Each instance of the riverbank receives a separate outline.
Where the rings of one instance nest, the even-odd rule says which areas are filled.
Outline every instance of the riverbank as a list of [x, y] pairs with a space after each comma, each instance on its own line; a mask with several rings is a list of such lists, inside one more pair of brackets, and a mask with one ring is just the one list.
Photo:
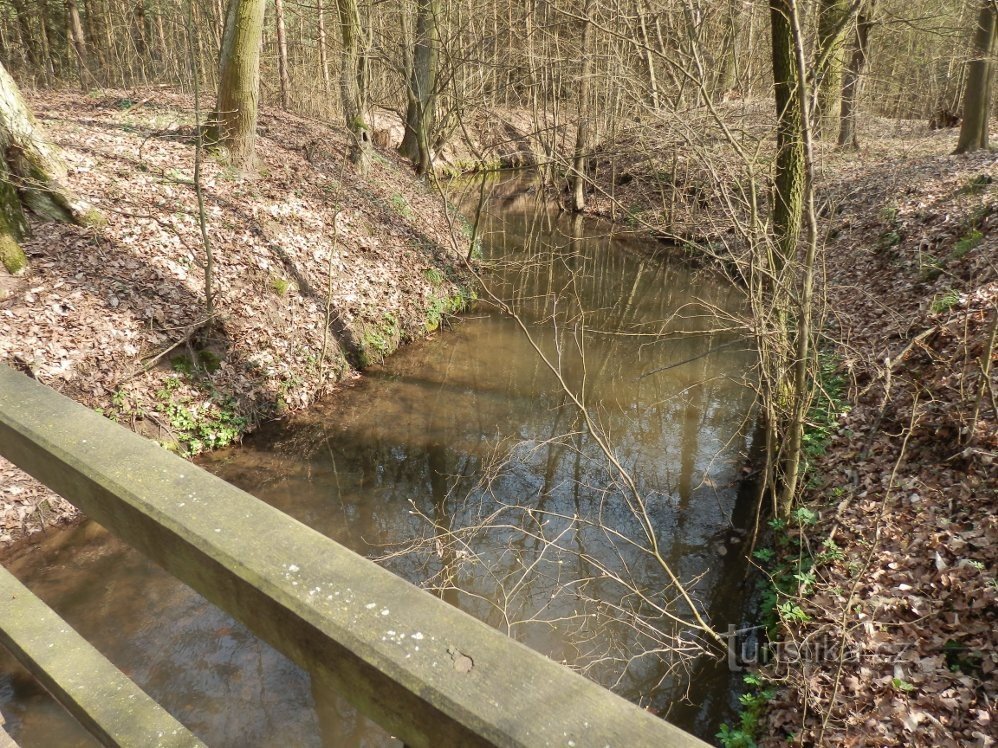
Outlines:
[[[925, 122], [870, 119], [863, 128], [861, 152], [841, 152], [825, 141], [817, 144], [820, 235], [823, 247], [824, 352], [839, 411], [830, 424], [813, 423], [807, 488], [795, 519], [779, 531], [784, 558], [773, 650], [782, 654], [757, 676], [751, 730], [729, 736], [729, 745], [973, 745], [993, 745], [998, 664], [998, 522], [995, 511], [998, 497], [998, 408], [995, 382], [998, 312], [998, 167], [993, 152], [953, 156], [956, 130], [931, 130]], [[718, 183], [735, 184], [739, 174], [707, 170], [704, 163], [731, 164], [719, 140], [710, 159], [684, 149], [683, 123], [661, 126], [637, 122], [612, 145], [599, 146], [590, 162], [594, 180], [586, 211], [692, 245], [738, 240], [718, 195]], [[729, 126], [753, 139], [772, 125], [768, 108], [737, 101], [721, 108]], [[771, 549], [759, 549], [758, 564], [768, 573], [777, 574]]]
[[777, 639], [803, 653], [796, 665], [778, 662], [764, 672], [780, 687], [763, 728], [765, 745], [992, 745], [998, 684], [998, 586], [998, 523], [996, 519], [998, 435], [994, 370], [998, 313], [998, 176], [993, 153], [951, 156], [956, 132], [924, 130], [901, 137], [870, 138], [861, 154], [823, 153], [821, 196], [832, 207], [824, 217], [828, 349], [843, 384], [846, 408], [830, 429], [830, 439], [814, 451], [798, 534], [806, 562], [795, 594], [784, 600]]
[[[256, 174], [244, 178], [207, 156], [202, 169], [206, 230], [214, 256], [215, 316], [209, 320], [205, 303], [204, 251], [194, 181], [194, 110], [192, 98], [158, 90], [85, 94], [57, 91], [35, 92], [29, 103], [49, 138], [62, 149], [70, 167], [69, 186], [104, 214], [107, 223], [91, 228], [36, 222], [24, 247], [32, 262], [29, 274], [0, 282], [0, 362], [18, 367], [48, 385], [182, 454], [191, 454], [231, 443], [263, 420], [306, 407], [367, 364], [382, 359], [402, 343], [427, 335], [472, 296], [441, 199], [413, 178], [411, 169], [390, 149], [377, 152], [368, 177], [358, 178], [346, 159], [347, 145], [340, 129], [274, 110], [261, 114]], [[76, 509], [0, 458], [0, 548], [54, 524], [73, 521]]]

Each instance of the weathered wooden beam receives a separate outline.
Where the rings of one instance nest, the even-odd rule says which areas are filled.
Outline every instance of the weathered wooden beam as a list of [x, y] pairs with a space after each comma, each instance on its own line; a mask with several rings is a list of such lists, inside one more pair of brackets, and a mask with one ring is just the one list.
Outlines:
[[184, 581], [355, 704], [359, 710], [411, 746], [706, 746], [703, 742], [509, 638], [246, 493], [13, 370], [0, 365], [0, 453], [82, 509], [87, 514]]
[[[4, 568], [0, 565], [0, 641], [85, 728], [105, 745], [130, 747], [191, 748], [205, 745], [161, 707]], [[6, 734], [0, 727], [0, 748], [5, 745], [3, 738]]]

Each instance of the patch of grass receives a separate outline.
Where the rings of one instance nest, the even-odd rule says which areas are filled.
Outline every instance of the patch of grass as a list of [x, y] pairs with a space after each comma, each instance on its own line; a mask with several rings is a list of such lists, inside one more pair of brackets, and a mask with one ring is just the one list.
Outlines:
[[893, 226], [896, 226], [898, 221], [898, 207], [893, 204], [889, 204], [882, 207], [880, 211], [880, 217], [887, 223]]
[[881, 251], [886, 251], [899, 245], [902, 241], [902, 237], [900, 233], [897, 229], [890, 229], [890, 230], [883, 232], [878, 239], [878, 249]]
[[958, 194], [978, 195], [983, 193], [990, 184], [994, 183], [994, 178], [986, 174], [980, 174], [973, 177], [962, 187], [958, 190]]
[[956, 260], [963, 257], [980, 244], [983, 240], [983, 236], [982, 232], [976, 229], [971, 229], [955, 243], [954, 247], [948, 259]]
[[271, 287], [278, 296], [285, 296], [291, 288], [291, 282], [284, 278], [279, 276], [275, 276], [271, 278]]
[[414, 213], [404, 196], [400, 194], [396, 194], [391, 197], [389, 202], [392, 208], [397, 214], [406, 219], [411, 219], [414, 217]]
[[423, 271], [423, 275], [429, 282], [436, 286], [438, 286], [442, 284], [444, 280], [444, 276], [435, 268], [430, 267]]
[[930, 308], [931, 312], [938, 314], [948, 311], [957, 305], [960, 297], [958, 292], [952, 289], [948, 289], [935, 297], [931, 303]]

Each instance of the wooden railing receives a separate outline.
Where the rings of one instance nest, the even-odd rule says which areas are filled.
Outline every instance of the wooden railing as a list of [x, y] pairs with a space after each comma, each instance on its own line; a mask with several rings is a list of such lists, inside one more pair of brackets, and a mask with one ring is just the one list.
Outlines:
[[[409, 746], [704, 746], [703, 742], [430, 595], [263, 502], [25, 376], [0, 365], [0, 453], [254, 631]], [[0, 578], [0, 639], [85, 726], [106, 743], [120, 745], [199, 745], [196, 738], [110, 666], [96, 665], [102, 658], [8, 575]], [[94, 680], [130, 689], [126, 701], [82, 698], [72, 684], [90, 672]], [[33, 631], [21, 621], [52, 615], [44, 630]], [[384, 636], [388, 630], [408, 634], [404, 638]]]

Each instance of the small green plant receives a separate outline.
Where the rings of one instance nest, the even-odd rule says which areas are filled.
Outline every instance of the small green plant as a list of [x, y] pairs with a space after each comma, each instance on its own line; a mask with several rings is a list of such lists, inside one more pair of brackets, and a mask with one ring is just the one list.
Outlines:
[[798, 605], [791, 601], [787, 601], [776, 606], [781, 619], [787, 622], [791, 622], [804, 623], [810, 621], [811, 617]]
[[404, 218], [409, 219], [413, 218], [414, 214], [405, 197], [399, 193], [390, 197], [390, 204], [394, 211]]
[[892, 678], [892, 686], [897, 690], [904, 693], [909, 693], [917, 688], [912, 684], [900, 678]]
[[994, 178], [986, 174], [979, 174], [968, 180], [967, 184], [960, 188], [959, 193], [964, 194], [975, 195], [982, 194], [986, 189], [990, 185], [994, 182]]
[[247, 420], [238, 414], [236, 401], [232, 398], [225, 398], [212, 388], [207, 402], [199, 397], [193, 397], [182, 392], [182, 380], [177, 376], [171, 376], [157, 393], [156, 410], [164, 416], [178, 443], [180, 451], [188, 455], [195, 455], [207, 450], [225, 447], [237, 441], [247, 426]]
[[976, 229], [971, 229], [955, 243], [954, 248], [950, 255], [950, 259], [959, 259], [963, 257], [980, 244], [983, 240], [983, 236], [982, 232]]
[[744, 683], [754, 689], [739, 696], [740, 709], [738, 727], [732, 727], [724, 723], [716, 735], [720, 744], [725, 748], [755, 748], [761, 725], [761, 719], [765, 706], [775, 697], [775, 689], [766, 687], [762, 678], [754, 674], [744, 676]]
[[763, 563], [770, 563], [775, 557], [775, 551], [770, 548], [757, 548], [752, 554], [755, 559]]
[[960, 297], [959, 293], [951, 288], [935, 297], [931, 303], [930, 308], [932, 312], [937, 314], [945, 312], [953, 308], [959, 303]]
[[271, 280], [271, 287], [278, 296], [285, 296], [291, 287], [291, 282], [281, 276], [274, 276]]
[[792, 515], [796, 523], [800, 526], [812, 526], [816, 524], [818, 519], [818, 514], [814, 511], [807, 507], [801, 507], [796, 508]]
[[844, 559], [844, 552], [839, 548], [833, 539], [828, 538], [822, 543], [823, 551], [815, 558], [816, 562], [830, 562]]
[[893, 204], [889, 204], [882, 207], [880, 211], [880, 217], [887, 223], [894, 226], [898, 223], [898, 207]]
[[443, 275], [435, 268], [431, 267], [426, 269], [423, 274], [428, 281], [434, 285], [438, 286], [442, 284], [444, 280]]
[[951, 672], [974, 676], [980, 675], [983, 658], [982, 654], [971, 650], [956, 640], [950, 639], [944, 645], [943, 650], [947, 666]]

